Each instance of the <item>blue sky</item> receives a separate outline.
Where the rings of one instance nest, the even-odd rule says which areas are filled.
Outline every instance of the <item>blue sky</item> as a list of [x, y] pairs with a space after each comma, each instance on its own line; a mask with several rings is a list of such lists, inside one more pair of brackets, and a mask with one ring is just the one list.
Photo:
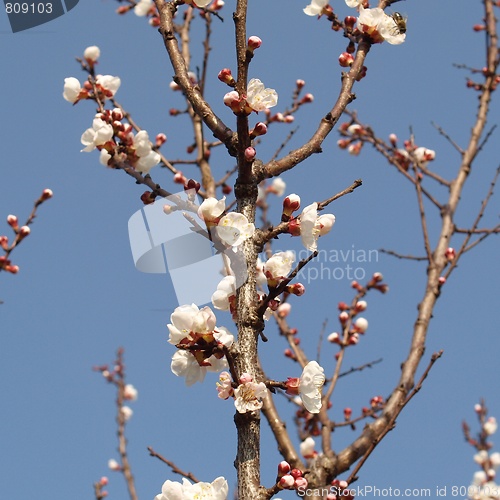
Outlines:
[[[169, 107], [182, 107], [180, 95], [170, 92], [171, 69], [159, 34], [134, 15], [114, 15], [117, 3], [81, 1], [69, 14], [30, 31], [11, 34], [6, 15], [0, 15], [0, 33], [5, 47], [0, 56], [2, 67], [0, 141], [2, 148], [0, 195], [0, 220], [11, 212], [23, 220], [44, 187], [54, 190], [54, 198], [41, 207], [30, 236], [12, 255], [21, 270], [18, 275], [0, 274], [0, 389], [3, 397], [0, 432], [0, 497], [20, 500], [34, 490], [39, 498], [93, 498], [92, 483], [104, 474], [110, 476], [110, 499], [126, 498], [122, 477], [107, 470], [107, 459], [117, 457], [114, 418], [114, 391], [90, 368], [113, 360], [118, 346], [124, 346], [128, 380], [140, 391], [128, 429], [130, 458], [140, 498], [154, 498], [165, 479], [179, 479], [145, 451], [149, 445], [206, 481], [223, 474], [234, 486], [235, 435], [232, 404], [215, 398], [215, 375], [189, 389], [169, 371], [173, 347], [167, 343], [169, 316], [177, 304], [168, 276], [138, 273], [133, 266], [127, 230], [128, 219], [140, 206], [141, 189], [128, 177], [100, 166], [97, 153], [80, 153], [80, 135], [90, 125], [95, 109], [87, 102], [73, 107], [62, 99], [63, 79], [69, 76], [84, 77], [75, 60], [89, 44], [101, 47], [100, 72], [120, 76], [123, 82], [116, 98], [152, 136], [163, 131], [169, 138], [163, 150], [168, 158], [181, 158], [192, 138], [185, 119], [169, 117]], [[493, 415], [500, 417], [498, 354], [500, 346], [496, 314], [498, 291], [498, 240], [493, 237], [465, 256], [444, 289], [431, 324], [426, 358], [439, 348], [445, 351], [424, 386], [362, 470], [358, 484], [380, 487], [425, 488], [467, 486], [476, 467], [459, 429], [463, 418], [474, 424], [473, 405], [483, 396]], [[471, 29], [483, 17], [479, 0], [459, 8], [450, 0], [400, 3], [396, 6], [408, 16], [408, 37], [403, 46], [375, 45], [368, 57], [368, 76], [355, 87], [357, 98], [350, 107], [383, 138], [394, 132], [404, 140], [412, 127], [417, 144], [437, 150], [434, 168], [441, 176], [452, 176], [460, 157], [430, 123], [439, 124], [462, 146], [474, 121], [476, 94], [465, 88], [465, 73], [453, 67], [452, 62], [483, 67], [484, 37]], [[287, 193], [298, 192], [304, 205], [327, 198], [362, 177], [363, 187], [329, 207], [338, 219], [331, 233], [320, 241], [321, 250], [374, 250], [384, 247], [404, 253], [423, 253], [415, 194], [410, 186], [367, 147], [358, 158], [336, 148], [336, 131], [324, 143], [324, 151], [286, 175]], [[298, 112], [295, 124], [300, 126], [288, 149], [308, 139], [337, 96], [341, 78], [337, 59], [346, 42], [325, 23], [302, 14], [306, 2], [257, 0], [251, 3], [248, 32], [264, 40], [254, 59], [249, 73], [280, 93], [280, 106], [287, 106], [296, 78], [303, 78], [315, 101]], [[341, 420], [343, 407], [362, 408], [373, 395], [388, 395], [396, 383], [425, 283], [424, 264], [398, 261], [379, 253], [377, 259], [359, 265], [367, 275], [380, 270], [391, 289], [387, 295], [369, 295], [366, 315], [371, 326], [358, 347], [347, 354], [346, 368], [382, 357], [384, 361], [371, 370], [342, 379], [331, 415]], [[336, 303], [352, 299], [348, 279], [311, 281], [304, 296], [292, 299], [291, 325], [297, 327], [309, 357], [314, 358], [321, 325], [328, 318], [327, 333], [337, 330]], [[226, 89], [215, 77], [223, 66], [235, 70], [231, 16], [233, 0], [228, 0], [223, 23], [215, 20], [208, 96], [217, 112], [231, 126], [233, 115], [221, 102]], [[459, 224], [466, 227], [474, 218], [498, 163], [496, 132], [475, 164], [458, 213]], [[277, 379], [299, 374], [281, 354], [285, 347], [271, 324], [261, 353], [270, 374]], [[263, 480], [266, 487], [272, 484], [279, 458], [265, 424], [263, 432]], [[256, 153], [266, 161], [290, 131], [288, 125], [274, 125]], [[218, 177], [234, 165], [221, 151], [213, 154], [212, 166]], [[320, 358], [327, 374], [332, 372], [335, 349], [325, 344]], [[341, 429], [334, 434], [334, 449], [341, 450], [355, 435]], [[167, 189], [176, 189], [166, 171], [152, 170], [153, 177]], [[497, 224], [498, 203], [495, 199], [483, 221], [484, 226]], [[297, 240], [281, 236], [276, 248], [300, 250]], [[235, 331], [228, 316], [219, 312], [217, 324]], [[497, 123], [499, 106], [493, 102], [488, 125]], [[333, 5], [342, 17], [352, 12], [339, 0]], [[195, 19], [193, 39], [199, 46], [201, 23]], [[284, 400], [279, 404], [284, 418], [293, 413]], [[0, 235], [9, 232], [6, 222], [0, 222]], [[193, 66], [201, 62], [200, 52], [193, 54]], [[278, 221], [280, 201], [271, 214]], [[435, 235], [438, 225], [436, 217], [430, 226]]]

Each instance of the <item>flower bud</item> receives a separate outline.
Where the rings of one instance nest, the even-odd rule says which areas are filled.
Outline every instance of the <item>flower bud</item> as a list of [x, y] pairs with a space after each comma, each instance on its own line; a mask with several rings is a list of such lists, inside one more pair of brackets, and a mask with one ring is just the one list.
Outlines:
[[100, 51], [99, 47], [95, 46], [90, 46], [85, 49], [84, 53], [84, 57], [91, 66], [97, 61], [100, 56]]
[[11, 214], [7, 216], [7, 223], [15, 230], [17, 230], [19, 226], [18, 225], [18, 218], [14, 215]]
[[254, 50], [260, 47], [262, 43], [262, 41], [259, 37], [255, 36], [251, 36], [250, 38], [249, 36], [247, 48], [252, 54], [254, 51]]
[[305, 86], [305, 81], [302, 79], [297, 79], [296, 82], [296, 87], [299, 91], [300, 90]]
[[23, 226], [19, 229], [19, 233], [18, 233], [21, 238], [23, 238], [29, 235], [30, 233], [30, 228], [27, 226]]
[[344, 419], [348, 421], [352, 415], [352, 409], [348, 407], [347, 407], [345, 408], [344, 409]]
[[327, 338], [328, 341], [332, 343], [336, 343], [336, 344], [340, 343], [340, 335], [336, 332], [332, 332]]
[[303, 476], [303, 472], [299, 469], [295, 468], [290, 471], [290, 475], [295, 479], [299, 479], [298, 478]]
[[359, 301], [358, 301], [355, 306], [356, 312], [361, 312], [367, 309], [367, 302], [363, 300]]
[[306, 93], [302, 99], [301, 98], [300, 104], [310, 103], [313, 102], [314, 98], [313, 94], [309, 93]]
[[226, 106], [230, 107], [234, 114], [238, 114], [244, 111], [246, 100], [240, 97], [237, 91], [232, 91], [225, 94], [223, 101]]
[[162, 133], [158, 133], [156, 136], [155, 141], [155, 145], [156, 147], [160, 147], [162, 145], [167, 141], [167, 137], [166, 134]]
[[339, 63], [341, 67], [349, 67], [353, 65], [354, 59], [353, 55], [346, 52], [344, 52], [340, 54], [339, 59]]
[[287, 317], [289, 314], [291, 310], [291, 304], [287, 302], [286, 302], [279, 305], [277, 311], [278, 317], [283, 318]]
[[50, 189], [45, 189], [42, 191], [41, 200], [43, 200], [44, 201], [49, 199], [52, 198], [53, 194], [52, 190]]
[[292, 194], [284, 198], [283, 205], [282, 221], [285, 222], [289, 220], [293, 212], [296, 211], [300, 208], [300, 197], [296, 194]]
[[340, 320], [341, 324], [345, 324], [348, 320], [349, 319], [349, 315], [346, 311], [342, 311], [339, 315], [339, 322]]
[[291, 468], [290, 464], [289, 463], [285, 461], [281, 461], [278, 466], [278, 478], [281, 478], [290, 472]]
[[180, 184], [185, 185], [187, 181], [187, 179], [181, 171], [177, 171], [173, 178], [174, 182]]
[[368, 322], [365, 318], [359, 317], [354, 323], [354, 327], [357, 332], [361, 333], [365, 333], [368, 327]]
[[295, 481], [294, 486], [295, 489], [299, 489], [303, 491], [307, 488], [308, 483], [307, 479], [301, 476], [302, 477], [298, 477]]
[[234, 87], [236, 82], [229, 68], [225, 68], [220, 71], [218, 75], [218, 79], [222, 82], [227, 84], [229, 86]]
[[280, 479], [278, 483], [278, 487], [282, 489], [291, 489], [294, 487], [295, 481], [293, 477], [292, 476], [287, 474], [280, 478]]
[[454, 248], [450, 247], [445, 251], [445, 257], [446, 257], [448, 261], [452, 261], [455, 258], [456, 254]]
[[295, 284], [289, 285], [286, 287], [286, 291], [291, 294], [298, 296], [302, 296], [305, 292], [305, 286], [301, 283], [297, 283]]
[[266, 124], [262, 122], [258, 122], [255, 126], [250, 132], [250, 136], [253, 138], [258, 136], [265, 135], [267, 132], [267, 126]]
[[246, 161], [250, 162], [254, 160], [256, 155], [256, 151], [253, 147], [249, 146], [251, 147], [247, 147], [244, 152], [244, 156]]
[[297, 378], [288, 377], [287, 381], [286, 382], [286, 393], [290, 395], [298, 395], [299, 393], [299, 388], [300, 380], [301, 379]]

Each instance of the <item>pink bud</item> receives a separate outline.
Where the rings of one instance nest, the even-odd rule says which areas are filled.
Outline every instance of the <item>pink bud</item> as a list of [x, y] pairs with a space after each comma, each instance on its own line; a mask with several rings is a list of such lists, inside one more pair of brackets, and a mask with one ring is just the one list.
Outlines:
[[281, 489], [292, 489], [294, 486], [295, 482], [294, 478], [290, 475], [285, 475], [279, 480], [278, 485]]
[[12, 228], [17, 229], [18, 227], [18, 218], [14, 215], [11, 214], [7, 216], [7, 222]]
[[301, 283], [295, 283], [297, 284], [293, 284], [286, 287], [286, 291], [291, 294], [298, 296], [302, 296], [305, 292], [305, 286]]
[[284, 220], [282, 216], [282, 221], [288, 221], [293, 212], [297, 211], [300, 207], [300, 197], [296, 194], [292, 194], [284, 198], [283, 204], [283, 216], [287, 216]]
[[486, 29], [486, 27], [485, 25], [477, 24], [473, 26], [473, 30], [477, 32], [482, 31]]
[[438, 281], [440, 286], [444, 285], [446, 282], [446, 278], [444, 276], [440, 276], [442, 277], [439, 277]]
[[41, 196], [41, 199], [44, 200], [44, 201], [49, 199], [52, 198], [53, 194], [52, 190], [50, 189], [44, 189]]
[[174, 182], [180, 184], [185, 185], [187, 179], [180, 170], [174, 176], [173, 178]]
[[339, 59], [339, 63], [341, 67], [350, 67], [353, 63], [354, 62], [354, 58], [352, 54], [345, 52], [344, 52], [340, 54]]
[[230, 107], [233, 113], [237, 114], [243, 111], [245, 106], [246, 100], [241, 98], [240, 97], [237, 91], [232, 91], [225, 94], [223, 101], [226, 106]]
[[354, 26], [357, 20], [358, 19], [354, 16], [348, 16], [344, 18], [344, 23], [346, 27], [352, 29]]
[[289, 314], [291, 310], [291, 304], [287, 302], [281, 304], [280, 305], [277, 310], [278, 316], [281, 318], [287, 317]]
[[339, 314], [339, 321], [343, 324], [345, 324], [349, 318], [349, 314], [345, 311], [344, 311]]
[[30, 233], [30, 228], [27, 226], [22, 226], [19, 230], [19, 236], [23, 238], [29, 235]]
[[347, 406], [344, 410], [344, 416], [345, 420], [349, 420], [352, 414], [352, 409], [348, 407]]
[[239, 379], [240, 384], [244, 384], [249, 383], [253, 381], [253, 377], [249, 374], [247, 373], [242, 373]]
[[336, 332], [332, 332], [327, 338], [328, 341], [332, 343], [339, 343], [340, 341], [340, 337], [338, 333]]
[[167, 141], [167, 137], [166, 134], [162, 133], [158, 133], [155, 139], [155, 143], [156, 147], [160, 147], [162, 145]]
[[218, 75], [218, 79], [222, 82], [232, 87], [234, 87], [235, 83], [234, 77], [233, 77], [230, 69], [229, 68], [225, 68], [220, 71]]
[[251, 36], [248, 40], [248, 50], [251, 52], [260, 47], [262, 43], [262, 41], [259, 37], [255, 36]]
[[357, 302], [355, 308], [357, 312], [360, 312], [366, 310], [367, 306], [367, 302], [363, 300]]
[[314, 98], [313, 94], [309, 93], [305, 95], [304, 96], [300, 102], [302, 104], [309, 103], [313, 102]]
[[297, 478], [302, 477], [303, 473], [300, 469], [299, 469], [296, 468], [291, 470], [290, 475], [295, 479], [299, 479]]
[[298, 395], [299, 393], [299, 388], [300, 380], [301, 379], [297, 378], [288, 377], [288, 378], [286, 382], [286, 393], [292, 395]]
[[298, 477], [295, 481], [294, 486], [295, 489], [299, 489], [304, 490], [307, 488], [308, 482], [306, 478], [302, 477]]
[[394, 148], [395, 147], [396, 147], [398, 139], [396, 135], [397, 134], [391, 133], [389, 136], [389, 140]]
[[258, 122], [250, 133], [251, 137], [255, 137], [259, 136], [264, 135], [267, 133], [267, 126], [266, 124], [262, 122]]
[[244, 154], [245, 160], [250, 162], [254, 160], [256, 155], [256, 150], [252, 147], [250, 146], [245, 149]]
[[298, 90], [302, 89], [305, 85], [305, 81], [303, 79], [300, 79], [296, 80], [296, 86]]
[[109, 480], [107, 477], [103, 476], [103, 478], [102, 476], [99, 482], [102, 486], [106, 486], [108, 484]]
[[278, 468], [278, 478], [280, 478], [289, 473], [291, 469], [291, 467], [289, 463], [285, 461], [283, 461], [279, 463]]
[[455, 257], [456, 256], [454, 248], [450, 247], [445, 251], [445, 255], [448, 261], [452, 261]]

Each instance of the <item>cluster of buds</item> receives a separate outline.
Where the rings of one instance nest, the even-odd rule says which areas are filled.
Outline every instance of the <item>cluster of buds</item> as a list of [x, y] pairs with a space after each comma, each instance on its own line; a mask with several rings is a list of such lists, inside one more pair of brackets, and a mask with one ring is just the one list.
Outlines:
[[[138, 390], [131, 384], [124, 384], [125, 370], [122, 357], [123, 351], [120, 349], [117, 360], [112, 368], [107, 365], [102, 365], [93, 367], [94, 371], [100, 372], [103, 377], [106, 381], [115, 385], [119, 392], [118, 401], [122, 401], [119, 407], [119, 410], [124, 422], [128, 421], [133, 416], [133, 410], [128, 406], [122, 403], [126, 401], [136, 401], [138, 397]], [[109, 469], [116, 470], [120, 469], [114, 469], [109, 465]]]
[[148, 20], [149, 24], [153, 27], [158, 27], [160, 24], [160, 18], [155, 3], [151, 0], [140, 0], [136, 1], [132, 1], [129, 5], [124, 5], [119, 7], [116, 11], [118, 15], [123, 15], [133, 10], [135, 15], [139, 17], [144, 17]]
[[75, 104], [81, 100], [94, 100], [98, 102], [103, 102], [107, 99], [111, 99], [115, 95], [121, 84], [121, 81], [119, 77], [108, 75], [98, 75], [95, 77], [89, 76], [88, 80], [82, 86], [77, 78], [73, 77], [65, 78], [64, 82], [63, 97], [68, 102]]
[[104, 490], [104, 487], [108, 485], [109, 481], [107, 477], [103, 475], [98, 482], [94, 483], [94, 488], [96, 500], [101, 500], [107, 497], [108, 495], [108, 491]]
[[331, 333], [328, 337], [329, 342], [345, 347], [358, 344], [360, 336], [365, 333], [368, 327], [368, 321], [363, 317], [355, 317], [361, 312], [367, 309], [367, 302], [363, 300], [359, 300], [352, 308], [344, 302], [338, 303], [338, 308], [340, 312], [338, 318], [342, 329], [347, 335], [346, 339], [337, 332]]
[[283, 460], [278, 466], [277, 485], [279, 489], [300, 490], [304, 491], [307, 487], [308, 483], [307, 479], [303, 476], [303, 472], [299, 469], [292, 469], [289, 463]]
[[360, 153], [364, 143], [369, 134], [369, 132], [360, 124], [352, 122], [343, 122], [339, 128], [339, 132], [343, 138], [337, 141], [337, 146], [341, 149], [345, 149], [352, 155], [357, 155]]
[[490, 437], [497, 431], [498, 425], [495, 418], [486, 416], [488, 412], [483, 402], [475, 405], [474, 409], [480, 424], [480, 430], [475, 439], [471, 436], [469, 427], [464, 421], [463, 429], [466, 440], [476, 451], [473, 458], [481, 469], [474, 474], [471, 486], [469, 488], [471, 500], [479, 500], [483, 498], [493, 498], [497, 499], [499, 495], [490, 495], [493, 491], [498, 492], [500, 487], [495, 481], [498, 468], [500, 467], [500, 453], [496, 452], [492, 453], [489, 450], [493, 447]]
[[326, 500], [336, 500], [340, 499], [344, 500], [353, 500], [355, 497], [354, 490], [348, 488], [349, 484], [344, 480], [334, 479], [331, 483], [330, 491], [326, 497]]
[[366, 291], [372, 289], [378, 290], [379, 292], [384, 293], [388, 292], [389, 288], [388, 284], [382, 283], [383, 279], [383, 275], [379, 272], [375, 272], [372, 277], [368, 282], [365, 288], [356, 281], [352, 281], [351, 287], [358, 291]]

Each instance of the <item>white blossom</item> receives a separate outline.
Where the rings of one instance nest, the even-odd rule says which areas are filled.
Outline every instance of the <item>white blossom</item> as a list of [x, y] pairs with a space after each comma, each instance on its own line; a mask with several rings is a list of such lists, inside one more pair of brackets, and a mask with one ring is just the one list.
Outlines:
[[361, 30], [369, 35], [376, 44], [385, 40], [389, 43], [395, 45], [403, 43], [406, 37], [406, 33], [400, 33], [393, 18], [386, 14], [381, 8], [365, 9], [360, 5], [360, 14], [358, 20], [358, 24]]
[[325, 381], [324, 370], [316, 361], [310, 361], [304, 368], [299, 383], [299, 395], [305, 408], [311, 413], [319, 413], [322, 406], [321, 397], [321, 390]]
[[204, 8], [208, 6], [212, 1], [213, 0], [194, 0], [194, 4], [198, 7], [200, 8]]
[[264, 264], [263, 269], [266, 278], [271, 279], [281, 279], [286, 278], [291, 271], [292, 265], [295, 260], [295, 254], [291, 251], [284, 252], [279, 252], [275, 254]]
[[81, 152], [91, 152], [98, 146], [102, 145], [111, 140], [114, 134], [112, 126], [103, 121], [100, 114], [97, 114], [93, 121], [92, 128], [87, 129], [81, 136], [81, 142], [85, 147]]
[[198, 209], [198, 216], [204, 221], [207, 226], [212, 226], [217, 224], [225, 210], [226, 207], [225, 204], [226, 197], [223, 197], [220, 201], [213, 197], [209, 197], [204, 200]]
[[322, 12], [323, 8], [328, 4], [328, 0], [312, 0], [310, 4], [305, 8], [303, 10], [306, 15], [313, 16], [319, 16]]
[[283, 196], [284, 193], [286, 189], [286, 184], [281, 177], [278, 177], [274, 178], [272, 183], [271, 185], [271, 189], [274, 194], [278, 196]]
[[142, 17], [147, 15], [150, 10], [153, 3], [153, 0], [141, 0], [135, 5], [134, 10], [134, 12], [137, 16]]
[[80, 83], [78, 79], [73, 77], [69, 77], [64, 79], [64, 83], [63, 96], [64, 99], [69, 102], [74, 103], [78, 100], [79, 95], [82, 89]]
[[316, 451], [315, 453], [315, 443], [314, 439], [310, 436], [300, 443], [300, 451], [301, 455], [305, 458], [310, 458], [314, 457], [317, 453]]
[[483, 424], [483, 428], [484, 432], [488, 435], [491, 435], [495, 433], [497, 429], [497, 422], [495, 418], [496, 417], [489, 417], [485, 423]]
[[180, 483], [168, 480], [163, 484], [161, 494], [156, 495], [155, 500], [226, 500], [228, 493], [228, 484], [225, 478], [221, 476], [215, 479], [212, 483], [200, 482], [193, 484], [185, 478], [182, 479], [182, 484]]
[[178, 306], [170, 316], [171, 323], [167, 325], [170, 333], [169, 342], [174, 345], [178, 344], [184, 339], [192, 340], [194, 334], [205, 334], [213, 332], [216, 327], [216, 317], [212, 310], [206, 306], [200, 310], [195, 304]]
[[254, 224], [249, 222], [245, 215], [231, 211], [230, 213], [221, 218], [216, 228], [217, 236], [226, 244], [232, 247], [236, 247], [240, 245], [254, 234], [255, 228]]
[[98, 75], [96, 78], [96, 83], [102, 87], [107, 90], [114, 96], [121, 84], [121, 78], [109, 75]]
[[304, 208], [300, 217], [300, 234], [303, 245], [310, 251], [317, 251], [317, 241], [319, 237], [328, 233], [335, 222], [335, 216], [332, 214], [325, 214], [318, 217], [317, 207], [317, 203], [314, 203]]
[[207, 372], [217, 372], [222, 371], [228, 367], [227, 362], [225, 358], [218, 359], [214, 356], [210, 356], [205, 362], [208, 364], [201, 366], [196, 359], [190, 352], [183, 350], [179, 350], [172, 356], [171, 367], [171, 371], [177, 376], [185, 377], [185, 382], [187, 386], [190, 386], [197, 382], [203, 382]]
[[266, 88], [262, 82], [258, 79], [251, 79], [248, 84], [246, 100], [249, 106], [255, 111], [263, 111], [266, 109], [276, 106], [278, 99], [277, 93], [274, 89]]
[[212, 296], [211, 301], [215, 308], [221, 310], [226, 311], [230, 309], [230, 301], [234, 299], [236, 295], [236, 291], [235, 284], [236, 280], [234, 276], [228, 275], [221, 280], [218, 285], [216, 290]]
[[93, 62], [97, 61], [100, 56], [100, 51], [99, 47], [95, 46], [90, 46], [85, 49], [84, 54], [84, 58]]

